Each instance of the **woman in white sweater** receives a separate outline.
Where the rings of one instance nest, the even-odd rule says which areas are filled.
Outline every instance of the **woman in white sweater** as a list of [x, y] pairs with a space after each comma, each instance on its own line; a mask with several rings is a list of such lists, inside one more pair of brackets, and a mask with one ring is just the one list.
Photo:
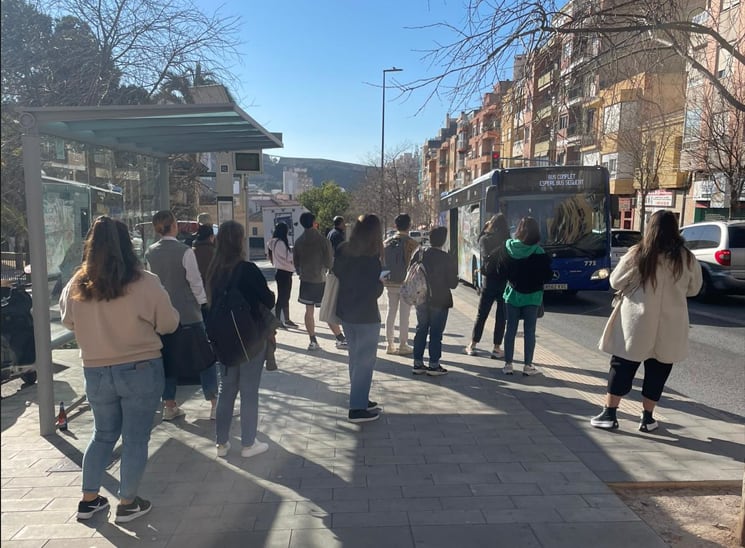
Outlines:
[[126, 224], [107, 217], [99, 217], [94, 223], [85, 243], [83, 262], [63, 291], [59, 301], [62, 323], [74, 331], [82, 356], [86, 395], [94, 416], [94, 432], [83, 457], [82, 474], [83, 497], [78, 506], [77, 519], [84, 520], [109, 507], [108, 500], [99, 493], [106, 467], [110, 464], [113, 450], [118, 438], [122, 438], [119, 497], [115, 522], [125, 523], [144, 515], [151, 509], [151, 503], [136, 495], [147, 461], [150, 432], [164, 386], [164, 376], [160, 335], [173, 332], [179, 326], [179, 315], [157, 276], [143, 269], [135, 255]]
[[673, 364], [686, 358], [688, 354], [689, 323], [687, 297], [698, 295], [702, 282], [701, 268], [694, 256], [685, 248], [674, 213], [661, 209], [651, 216], [642, 241], [630, 249], [611, 274], [610, 283], [620, 296], [620, 302], [616, 303], [602, 335], [599, 348], [611, 355], [608, 385], [604, 410], [590, 421], [592, 426], [605, 429], [618, 428], [617, 409], [622, 398], [631, 390], [633, 379], [640, 364], [644, 361], [644, 377], [642, 393], [643, 409], [639, 430], [647, 433], [659, 427], [653, 416], [654, 407], [659, 400]]

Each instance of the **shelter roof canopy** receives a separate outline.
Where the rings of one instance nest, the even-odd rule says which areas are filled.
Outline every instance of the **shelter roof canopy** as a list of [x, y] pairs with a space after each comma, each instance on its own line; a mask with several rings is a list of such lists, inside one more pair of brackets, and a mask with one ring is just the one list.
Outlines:
[[118, 150], [124, 150], [159, 157], [182, 153], [221, 152], [244, 150], [260, 150], [283, 147], [282, 134], [269, 132], [233, 103], [215, 104], [157, 105], [79, 107], [20, 107], [21, 123], [29, 127], [34, 124], [39, 133], [73, 140]]

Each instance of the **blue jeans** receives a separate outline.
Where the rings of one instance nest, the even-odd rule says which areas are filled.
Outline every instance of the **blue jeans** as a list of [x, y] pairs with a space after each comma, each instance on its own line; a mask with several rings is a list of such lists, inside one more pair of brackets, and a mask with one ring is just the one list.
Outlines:
[[91, 407], [94, 419], [93, 435], [87, 447], [83, 458], [82, 489], [84, 493], [99, 493], [105, 468], [110, 464], [113, 450], [118, 439], [122, 436], [119, 497], [123, 499], [133, 499], [137, 493], [148, 457], [148, 445], [155, 412], [159, 405], [164, 383], [162, 358], [102, 367], [84, 367], [86, 397]]
[[512, 363], [514, 354], [515, 338], [517, 333], [519, 320], [523, 318], [524, 340], [524, 365], [532, 365], [533, 357], [536, 341], [536, 329], [538, 306], [531, 306], [517, 307], [507, 303], [506, 308], [507, 323], [504, 343], [505, 363]]
[[376, 361], [377, 347], [380, 335], [380, 323], [359, 324], [343, 322], [343, 328], [348, 344], [350, 388], [349, 409], [354, 410], [367, 409], [371, 384]]
[[[218, 390], [217, 369], [217, 364], [212, 365], [200, 373], [200, 380], [205, 400], [212, 400], [216, 399]], [[162, 396], [163, 401], [176, 399], [177, 385], [177, 376], [165, 376], [165, 384]], [[202, 321], [197, 323], [204, 328]], [[189, 324], [192, 325], [198, 325], [196, 324]]]
[[413, 355], [415, 362], [423, 362], [424, 351], [427, 340], [427, 336], [429, 333], [429, 367], [438, 367], [442, 352], [442, 339], [448, 316], [449, 308], [432, 307], [426, 304], [416, 307], [417, 323], [416, 332], [414, 340]]
[[240, 419], [241, 427], [241, 442], [244, 447], [252, 446], [256, 438], [258, 421], [258, 400], [260, 383], [266, 351], [266, 345], [259, 353], [248, 361], [236, 366], [227, 366], [218, 362], [219, 384], [216, 412], [216, 443], [222, 445], [229, 441], [231, 423], [233, 416], [234, 404], [239, 391], [241, 395]]

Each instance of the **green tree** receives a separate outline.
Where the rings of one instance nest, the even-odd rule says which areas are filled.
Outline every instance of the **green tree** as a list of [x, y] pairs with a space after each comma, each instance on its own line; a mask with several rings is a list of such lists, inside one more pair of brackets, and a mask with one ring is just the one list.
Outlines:
[[338, 185], [333, 181], [326, 181], [319, 187], [315, 187], [302, 193], [298, 197], [299, 202], [316, 216], [321, 232], [324, 233], [333, 226], [333, 218], [338, 215], [344, 216], [347, 212], [349, 208], [349, 195]]

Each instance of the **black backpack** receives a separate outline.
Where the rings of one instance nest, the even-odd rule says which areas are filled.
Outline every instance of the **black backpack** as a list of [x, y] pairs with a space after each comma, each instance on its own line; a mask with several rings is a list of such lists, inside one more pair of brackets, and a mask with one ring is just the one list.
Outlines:
[[32, 305], [32, 298], [22, 285], [2, 288], [2, 319], [1, 323], [2, 329], [3, 365], [20, 365], [31, 364], [35, 362], [35, 341], [33, 328]]
[[219, 362], [227, 366], [235, 366], [248, 361], [259, 353], [265, 344], [276, 319], [269, 309], [261, 303], [251, 306], [236, 285], [243, 265], [239, 264], [234, 269], [227, 284], [214, 289], [212, 303], [205, 319], [206, 330]]
[[396, 236], [391, 238], [385, 243], [384, 250], [384, 260], [385, 262], [384, 269], [391, 271], [387, 277], [388, 281], [395, 283], [402, 283], [406, 276], [408, 266], [405, 260], [405, 244], [401, 237]]

